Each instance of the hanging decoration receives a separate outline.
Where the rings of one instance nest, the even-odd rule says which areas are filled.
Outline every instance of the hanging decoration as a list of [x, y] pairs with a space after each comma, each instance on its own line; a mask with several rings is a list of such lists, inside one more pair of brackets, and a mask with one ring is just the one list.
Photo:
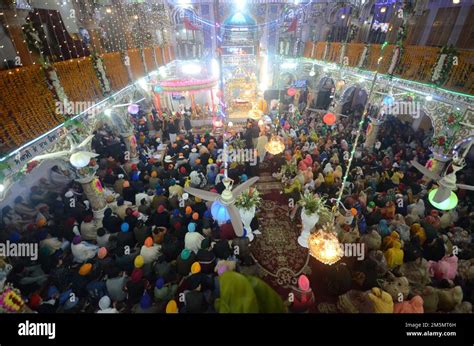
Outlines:
[[341, 259], [343, 255], [343, 251], [340, 243], [333, 229], [333, 226], [328, 225], [314, 233], [311, 233], [308, 239], [308, 243], [309, 251], [310, 255], [317, 259], [319, 261], [325, 264], [330, 265], [337, 263]]
[[128, 107], [128, 112], [133, 115], [134, 115], [138, 114], [139, 110], [139, 105], [135, 104], [130, 104]]
[[446, 45], [441, 49], [436, 63], [433, 69], [431, 80], [435, 85], [440, 86], [444, 84], [447, 80], [450, 72], [452, 68], [457, 62], [458, 57], [457, 56], [457, 51], [452, 45], [448, 47]]
[[288, 96], [292, 97], [292, 96], [296, 95], [297, 91], [295, 88], [289, 88], [287, 91]]
[[270, 154], [275, 155], [279, 154], [283, 152], [285, 148], [285, 146], [282, 140], [279, 136], [273, 135], [271, 139], [265, 146], [266, 152], [267, 150]]
[[331, 126], [332, 124], [333, 126], [336, 121], [336, 116], [332, 113], [329, 112], [325, 114], [323, 118], [323, 122], [327, 125]]

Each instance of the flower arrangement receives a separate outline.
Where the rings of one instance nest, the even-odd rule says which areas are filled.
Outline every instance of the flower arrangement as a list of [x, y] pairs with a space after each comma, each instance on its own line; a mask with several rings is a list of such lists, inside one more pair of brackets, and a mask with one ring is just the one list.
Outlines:
[[292, 160], [288, 161], [286, 161], [285, 164], [282, 165], [281, 170], [281, 174], [286, 176], [291, 177], [295, 176], [297, 173], [297, 163]]
[[304, 208], [307, 215], [318, 213], [322, 210], [327, 209], [326, 205], [325, 207], [326, 199], [323, 197], [321, 197], [317, 194], [312, 193], [308, 191], [304, 192], [306, 193], [300, 195], [301, 199], [297, 203]]
[[261, 203], [262, 199], [259, 192], [256, 188], [249, 188], [241, 193], [236, 199], [235, 202], [235, 206], [242, 209], [250, 209], [254, 207], [259, 207]]

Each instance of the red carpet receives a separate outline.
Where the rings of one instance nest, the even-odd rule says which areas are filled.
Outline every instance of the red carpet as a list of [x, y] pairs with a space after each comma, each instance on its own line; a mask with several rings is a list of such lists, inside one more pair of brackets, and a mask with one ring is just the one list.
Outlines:
[[[288, 293], [287, 287], [297, 285], [297, 278], [303, 271], [308, 261], [308, 250], [300, 246], [297, 242], [300, 230], [295, 221], [291, 221], [288, 215], [287, 198], [279, 193], [282, 190], [274, 190], [269, 193], [263, 195], [263, 201], [258, 216], [259, 224], [259, 228], [262, 234], [257, 236], [251, 244], [251, 251], [253, 256], [257, 263], [265, 274], [264, 279], [276, 289], [280, 294], [285, 295]], [[267, 183], [261, 181], [257, 187], [260, 191], [264, 188], [263, 184], [271, 184], [274, 186], [275, 182], [270, 181]]]

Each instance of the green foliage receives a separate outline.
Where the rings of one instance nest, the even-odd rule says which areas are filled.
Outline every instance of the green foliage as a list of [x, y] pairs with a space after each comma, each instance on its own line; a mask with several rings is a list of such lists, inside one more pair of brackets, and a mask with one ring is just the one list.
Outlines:
[[236, 199], [235, 202], [235, 206], [239, 208], [245, 209], [249, 209], [255, 206], [255, 207], [259, 207], [262, 199], [259, 192], [256, 188], [249, 188], [241, 193]]
[[317, 213], [319, 214], [322, 210], [327, 209], [326, 204], [325, 206], [326, 200], [324, 197], [320, 197], [316, 194], [307, 191], [303, 194], [301, 194], [301, 198], [298, 202], [298, 204], [304, 208], [307, 215]]

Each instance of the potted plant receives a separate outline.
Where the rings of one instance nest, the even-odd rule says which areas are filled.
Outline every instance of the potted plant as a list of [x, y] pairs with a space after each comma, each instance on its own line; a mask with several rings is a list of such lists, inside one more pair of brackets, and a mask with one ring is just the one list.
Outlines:
[[[236, 199], [234, 205], [238, 208], [244, 228], [246, 231], [246, 235], [249, 239], [250, 242], [255, 238], [250, 225], [255, 215], [256, 208], [260, 206], [262, 200], [260, 194], [256, 188], [250, 188], [243, 191]], [[257, 229], [254, 233], [257, 234], [261, 234]]]
[[326, 204], [326, 199], [316, 194], [310, 192], [306, 192], [303, 194], [301, 194], [301, 199], [297, 202], [302, 208], [301, 214], [302, 226], [302, 231], [298, 239], [298, 243], [303, 247], [308, 248], [308, 240], [310, 232], [319, 221], [319, 213], [327, 209]]

